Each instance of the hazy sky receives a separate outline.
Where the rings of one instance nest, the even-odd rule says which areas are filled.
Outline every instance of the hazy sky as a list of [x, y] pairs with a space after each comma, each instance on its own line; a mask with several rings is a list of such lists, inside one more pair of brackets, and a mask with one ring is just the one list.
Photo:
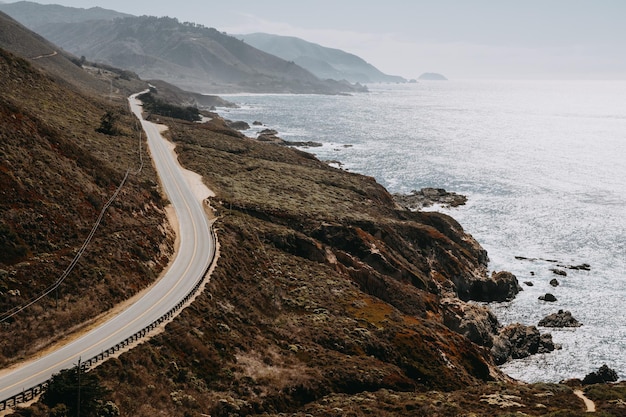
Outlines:
[[39, 0], [36, 2], [86, 8], [97, 6], [137, 15], [169, 16], [214, 27], [229, 34], [262, 32], [299, 37], [310, 41], [356, 54], [386, 73], [411, 78], [425, 72], [439, 72], [451, 78], [545, 78], [626, 79], [626, 0], [317, 0], [313, 1], [285, 0], [182, 0], [172, 1], [150, 0]]

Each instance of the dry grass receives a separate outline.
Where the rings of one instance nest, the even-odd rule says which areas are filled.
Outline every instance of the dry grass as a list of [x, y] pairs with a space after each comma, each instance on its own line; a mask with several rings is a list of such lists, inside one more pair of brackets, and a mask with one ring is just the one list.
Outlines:
[[[9, 232], [1, 242], [4, 247], [21, 247], [25, 250], [0, 262], [0, 312], [7, 312], [42, 292], [59, 278], [88, 234], [101, 209], [129, 168], [136, 170], [140, 163], [139, 133], [134, 120], [124, 106], [71, 88], [43, 74], [29, 63], [0, 50], [0, 173], [1, 202], [0, 207], [0, 226]], [[33, 307], [0, 324], [0, 365], [5, 365], [38, 351], [52, 341], [64, 337], [77, 326], [132, 295], [152, 282], [168, 261], [173, 242], [158, 190], [156, 173], [148, 162], [139, 174], [132, 175], [116, 202], [110, 207], [88, 250], [58, 290]], [[119, 115], [119, 136], [108, 136], [95, 132], [105, 111], [112, 111]], [[150, 161], [144, 145], [141, 150], [144, 160]]]

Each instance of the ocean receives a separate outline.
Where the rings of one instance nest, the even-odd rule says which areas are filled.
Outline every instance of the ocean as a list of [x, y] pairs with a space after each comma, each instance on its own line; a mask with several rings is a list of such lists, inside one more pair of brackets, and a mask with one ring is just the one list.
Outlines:
[[[391, 192], [406, 193], [426, 187], [438, 187], [468, 196], [467, 205], [451, 209], [435, 208], [453, 216], [490, 253], [490, 271], [511, 270], [524, 289], [513, 301], [489, 305], [503, 325], [515, 322], [536, 326], [541, 318], [560, 309], [570, 311], [584, 326], [571, 329], [545, 329], [563, 349], [507, 363], [501, 368], [514, 378], [529, 382], [553, 382], [583, 376], [606, 364], [626, 379], [626, 94], [626, 81], [434, 81], [409, 84], [369, 85], [370, 92], [348, 96], [297, 95], [223, 95], [241, 108], [217, 110], [227, 119], [264, 123], [243, 133], [253, 137], [263, 128], [275, 129], [284, 140], [322, 142], [322, 147], [306, 149], [322, 160], [340, 161], [343, 169], [372, 176]], [[555, 294], [557, 301], [549, 304], [537, 298], [546, 293]], [[564, 268], [589, 263], [589, 271]], [[565, 271], [567, 276], [553, 274], [555, 268]], [[554, 288], [549, 282], [555, 277], [560, 284]]]

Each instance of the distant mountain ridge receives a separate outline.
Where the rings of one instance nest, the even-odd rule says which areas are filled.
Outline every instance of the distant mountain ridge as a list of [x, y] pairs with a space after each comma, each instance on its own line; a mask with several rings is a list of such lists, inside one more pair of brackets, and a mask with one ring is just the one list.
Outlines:
[[102, 9], [83, 9], [55, 6], [55, 13], [49, 14], [50, 7], [28, 2], [19, 2], [11, 5], [1, 5], [0, 9], [6, 12], [32, 30], [77, 56], [85, 56], [88, 60], [103, 63], [135, 72], [143, 79], [160, 79], [186, 89], [207, 93], [248, 92], [312, 93], [333, 94], [363, 91], [363, 86], [355, 86], [345, 82], [322, 80], [296, 64], [261, 51], [237, 39], [211, 28], [167, 17], [129, 16]]
[[82, 89], [89, 89], [95, 91], [102, 91], [110, 89], [108, 84], [96, 79], [85, 72], [73, 61], [78, 59], [42, 37], [34, 33], [0, 10], [0, 46], [16, 55], [28, 58], [37, 66], [45, 67], [50, 74], [55, 76], [64, 83], [71, 83], [78, 86]]
[[132, 15], [98, 7], [94, 7], [87, 9], [83, 9], [71, 8], [55, 4], [45, 5], [28, 1], [21, 1], [13, 3], [7, 3], [0, 2], [0, 9], [5, 13], [14, 17], [19, 15], [18, 21], [27, 27], [31, 28], [52, 22], [64, 22], [71, 23], [82, 22], [92, 20], [111, 20], [124, 17], [131, 17]]
[[396, 83], [408, 81], [400, 76], [389, 75], [385, 74], [361, 58], [353, 54], [337, 49], [325, 47], [296, 37], [283, 36], [264, 33], [252, 33], [254, 34], [236, 35], [236, 36], [258, 49], [295, 63], [308, 70], [322, 79], [346, 80], [350, 82], [367, 83], [392, 82]]

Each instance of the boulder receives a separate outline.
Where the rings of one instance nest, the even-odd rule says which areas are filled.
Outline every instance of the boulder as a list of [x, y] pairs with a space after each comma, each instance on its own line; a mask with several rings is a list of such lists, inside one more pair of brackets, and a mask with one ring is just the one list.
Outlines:
[[463, 205], [467, 202], [467, 197], [453, 192], [449, 192], [441, 188], [426, 187], [419, 190], [413, 190], [408, 194], [393, 194], [394, 200], [402, 206], [410, 210], [414, 211], [437, 204], [446, 207], [455, 207]]
[[508, 301], [512, 299], [522, 290], [515, 275], [506, 271], [492, 272], [491, 277], [474, 279], [469, 281], [465, 284], [467, 288], [457, 288], [458, 294], [461, 299], [465, 299], [486, 302], [499, 302]]
[[561, 328], [566, 327], [579, 327], [583, 325], [572, 316], [571, 312], [567, 311], [560, 310], [556, 313], [550, 314], [542, 319], [538, 324], [538, 326], [545, 327]]
[[555, 278], [554, 278], [549, 282], [551, 286], [556, 287], [560, 284], [559, 283], [557, 279]]
[[277, 136], [278, 132], [275, 130], [271, 129], [265, 129], [258, 133], [257, 139], [258, 141], [265, 142], [284, 144], [284, 140]]
[[235, 121], [225, 120], [227, 126], [233, 129], [238, 130], [249, 130], [250, 128], [249, 124], [244, 121]]
[[549, 293], [545, 293], [547, 294], [538, 297], [538, 299], [543, 301], [550, 302], [555, 302], [557, 301], [556, 297], [553, 294]]
[[618, 376], [616, 372], [605, 364], [600, 367], [598, 371], [592, 372], [586, 375], [581, 383], [584, 385], [603, 383], [611, 382], [615, 382], [618, 380]]
[[499, 326], [498, 320], [495, 316], [487, 307], [475, 304], [470, 304], [454, 298], [447, 298], [442, 300], [444, 325], [450, 329], [466, 337], [473, 342], [479, 345], [491, 348], [493, 344], [493, 338], [497, 334]]
[[528, 286], [532, 286], [530, 287], [534, 286], [534, 283], [530, 281], [525, 281], [524, 284]]
[[550, 271], [551, 271], [555, 274], [561, 276], [567, 276], [567, 272], [563, 270], [556, 268], [551, 268]]
[[537, 353], [547, 353], [559, 348], [559, 346], [554, 344], [550, 334], [540, 334], [539, 330], [534, 326], [528, 326], [517, 323], [504, 327], [494, 339], [493, 345], [491, 350], [496, 364], [500, 365], [511, 359], [517, 359], [524, 358]]

